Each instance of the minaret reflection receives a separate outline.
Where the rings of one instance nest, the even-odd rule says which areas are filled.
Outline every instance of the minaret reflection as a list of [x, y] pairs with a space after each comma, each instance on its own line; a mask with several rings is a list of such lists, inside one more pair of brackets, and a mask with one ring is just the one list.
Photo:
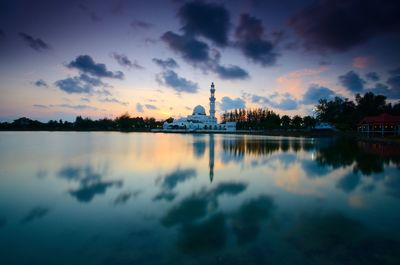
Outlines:
[[214, 134], [209, 134], [209, 174], [210, 182], [212, 182], [214, 177]]

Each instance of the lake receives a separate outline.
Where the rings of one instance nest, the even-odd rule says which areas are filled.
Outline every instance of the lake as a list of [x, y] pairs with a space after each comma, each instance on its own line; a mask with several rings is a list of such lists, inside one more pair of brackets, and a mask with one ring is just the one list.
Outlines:
[[0, 132], [0, 264], [86, 264], [258, 264], [400, 264], [400, 151], [398, 146], [359, 141], [348, 138], [300, 138], [236, 135], [93, 132]]

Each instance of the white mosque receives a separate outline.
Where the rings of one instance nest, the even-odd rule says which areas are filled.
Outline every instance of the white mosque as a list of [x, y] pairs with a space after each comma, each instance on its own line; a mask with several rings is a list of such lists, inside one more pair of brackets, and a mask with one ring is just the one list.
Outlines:
[[215, 115], [215, 86], [212, 82], [210, 92], [211, 94], [209, 99], [210, 101], [210, 115], [207, 117], [205, 109], [202, 105], [197, 105], [193, 110], [192, 115], [188, 115], [186, 118], [174, 119], [172, 123], [164, 122], [163, 127], [164, 131], [175, 130], [200, 131], [202, 130], [213, 131], [236, 131], [236, 122], [227, 122], [219, 124]]

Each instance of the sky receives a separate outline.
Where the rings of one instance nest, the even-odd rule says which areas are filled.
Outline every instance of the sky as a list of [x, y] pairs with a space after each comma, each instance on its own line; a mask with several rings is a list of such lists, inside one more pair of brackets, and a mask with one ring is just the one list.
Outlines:
[[74, 120], [77, 115], [94, 118], [114, 118], [126, 112], [133, 116], [162, 118], [188, 116], [196, 105], [203, 105], [208, 112], [211, 81], [215, 83], [217, 115], [236, 108], [268, 108], [282, 115], [314, 115], [313, 110], [319, 99], [347, 98], [354, 100], [355, 94], [370, 92], [385, 95], [390, 103], [400, 100], [400, 2], [395, 0], [282, 0], [278, 1], [248, 0], [193, 1], [173, 0], [101, 0], [0, 0], [0, 121], [10, 121], [23, 116], [44, 121], [51, 119]]

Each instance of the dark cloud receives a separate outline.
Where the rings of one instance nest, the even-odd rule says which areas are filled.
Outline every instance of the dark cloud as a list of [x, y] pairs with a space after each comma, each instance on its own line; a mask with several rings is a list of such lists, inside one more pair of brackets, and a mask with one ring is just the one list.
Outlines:
[[56, 81], [55, 84], [58, 87], [62, 90], [70, 94], [77, 93], [85, 93], [90, 94], [92, 91], [92, 87], [89, 85], [82, 85], [78, 78], [67, 78], [65, 79]]
[[95, 196], [105, 194], [108, 188], [115, 186], [121, 186], [121, 182], [109, 181], [100, 181], [98, 182], [80, 186], [78, 189], [72, 190], [69, 191], [69, 194], [74, 197], [80, 202], [85, 203], [92, 201]]
[[397, 67], [399, 68], [389, 71], [389, 73], [390, 75], [387, 81], [387, 83], [390, 87], [390, 90], [387, 91], [387, 96], [390, 98], [400, 99], [400, 67]]
[[136, 20], [133, 20], [130, 24], [132, 28], [139, 29], [148, 29], [154, 26], [153, 25], [153, 24], [140, 20], [134, 19]]
[[191, 36], [199, 35], [209, 39], [219, 46], [226, 46], [228, 43], [228, 32], [230, 24], [230, 17], [228, 12], [224, 6], [218, 4], [199, 1], [192, 1], [184, 4], [177, 13], [183, 26], [182, 29], [186, 35]]
[[163, 179], [162, 185], [163, 189], [170, 190], [174, 189], [178, 184], [184, 182], [188, 180], [196, 177], [197, 173], [195, 169], [191, 168], [187, 169], [178, 169], [175, 171], [165, 176]]
[[245, 79], [249, 78], [249, 75], [247, 71], [243, 69], [238, 66], [232, 65], [225, 67], [226, 66], [217, 65], [215, 71], [218, 74], [221, 79]]
[[55, 105], [51, 104], [53, 105], [49, 105], [49, 107], [58, 107], [71, 109], [80, 110], [99, 110], [95, 107], [87, 105], [83, 105], [79, 104], [80, 105], [64, 104], [59, 104]]
[[101, 21], [102, 19], [101, 17], [97, 15], [95, 11], [92, 10], [87, 6], [82, 3], [79, 3], [78, 6], [79, 9], [83, 11], [92, 21], [97, 22]]
[[1, 28], [0, 31], [0, 39], [3, 38], [5, 38], [6, 34], [5, 33]]
[[311, 85], [303, 96], [302, 101], [303, 104], [314, 104], [318, 103], [320, 99], [331, 99], [335, 96], [335, 92], [328, 88], [317, 85]]
[[262, 65], [263, 66], [271, 66], [275, 64], [277, 59], [279, 55], [275, 50], [274, 44], [270, 41], [264, 38], [264, 28], [260, 19], [253, 17], [248, 14], [242, 14], [240, 18], [239, 24], [236, 29], [235, 36], [237, 41], [237, 45], [241, 50], [245, 56], [254, 62]]
[[196, 177], [198, 175], [197, 174], [196, 170], [192, 168], [187, 168], [189, 169], [178, 169], [168, 174], [164, 177], [163, 178], [161, 184], [161, 188], [162, 190], [155, 196], [153, 200], [162, 200], [171, 201], [175, 198], [177, 194], [173, 191], [177, 185], [184, 182]]
[[222, 250], [227, 240], [226, 218], [224, 214], [218, 213], [206, 220], [199, 223], [194, 223], [183, 227], [181, 233], [179, 233], [178, 238], [177, 244], [180, 250], [185, 253], [193, 255], [193, 254], [197, 254], [211, 252], [217, 252]]
[[207, 214], [207, 208], [209, 201], [201, 196], [194, 195], [184, 199], [177, 205], [171, 208], [161, 220], [161, 222], [164, 226], [169, 227], [180, 224], [186, 224], [193, 223], [194, 221], [203, 217]]
[[177, 63], [174, 59], [170, 58], [168, 58], [165, 60], [160, 59], [156, 58], [153, 58], [152, 61], [164, 69], [170, 68], [172, 68], [170, 69], [179, 67]]
[[158, 107], [154, 105], [150, 104], [145, 104], [144, 107], [145, 105], [146, 109], [151, 110], [158, 110]]
[[249, 200], [242, 205], [240, 207], [234, 215], [232, 222], [233, 231], [237, 238], [238, 244], [243, 244], [255, 240], [260, 232], [262, 222], [265, 221], [271, 217], [276, 207], [272, 198], [268, 196], [261, 196], [257, 198]]
[[224, 183], [221, 183], [214, 189], [209, 193], [217, 197], [223, 195], [229, 195], [234, 196], [244, 192], [247, 187], [247, 184], [239, 182], [228, 182]]
[[115, 103], [125, 106], [129, 105], [129, 103], [127, 102], [121, 101], [115, 98], [106, 98], [98, 100], [101, 102], [108, 103]]
[[222, 111], [225, 111], [233, 109], [245, 109], [246, 107], [245, 101], [244, 100], [240, 98], [232, 99], [229, 97], [223, 97], [221, 100], [220, 107]]
[[97, 77], [105, 77], [110, 78], [123, 79], [124, 75], [123, 72], [119, 71], [114, 72], [110, 71], [108, 71], [105, 64], [99, 63], [95, 63], [95, 61], [88, 55], [81, 55], [71, 62], [66, 66], [70, 68], [75, 68], [84, 73], [90, 74]]
[[108, 189], [114, 186], [118, 187], [122, 187], [122, 181], [107, 181], [103, 180], [103, 173], [95, 172], [91, 166], [81, 167], [74, 167], [68, 166], [63, 168], [58, 172], [58, 176], [63, 179], [74, 182], [76, 182], [79, 184], [78, 188], [73, 190], [69, 190], [69, 194], [74, 197], [80, 202], [85, 203], [92, 201], [95, 196], [105, 194]]
[[380, 78], [378, 74], [379, 73], [374, 72], [370, 72], [365, 75], [368, 80], [376, 82], [380, 80]]
[[161, 84], [165, 86], [169, 87], [173, 89], [179, 93], [182, 92], [193, 93], [197, 93], [198, 89], [199, 89], [197, 83], [195, 83], [191, 81], [177, 75], [177, 73], [171, 70], [168, 70], [163, 72], [157, 76], [157, 81]]
[[42, 207], [38, 206], [33, 208], [28, 212], [26, 216], [22, 218], [21, 223], [25, 224], [36, 220], [41, 219], [49, 213], [49, 209], [47, 208]]
[[162, 191], [157, 194], [156, 195], [153, 199], [153, 201], [155, 201], [164, 200], [169, 202], [174, 200], [177, 195], [175, 192], [166, 191]]
[[107, 89], [111, 86], [106, 83], [102, 82], [99, 78], [89, 76], [85, 74], [81, 74], [80, 76], [70, 77], [55, 82], [55, 85], [62, 90], [70, 94], [76, 93], [81, 94], [79, 93], [91, 94], [95, 93], [101, 95], [109, 96], [112, 94]]
[[192, 64], [208, 62], [210, 60], [209, 51], [209, 46], [205, 43], [201, 41], [195, 39], [191, 37], [180, 35], [170, 31], [168, 31], [162, 35], [161, 39], [167, 44], [170, 49], [179, 54], [187, 61]]
[[240, 67], [235, 65], [224, 66], [219, 63], [221, 56], [219, 52], [215, 49], [210, 49], [207, 43], [197, 40], [194, 36], [186, 35], [181, 35], [168, 31], [161, 38], [168, 46], [172, 50], [181, 56], [187, 62], [195, 67], [199, 67], [201, 69], [205, 72], [211, 71], [217, 74], [220, 78], [225, 79], [245, 79], [249, 77], [248, 72]]
[[123, 192], [118, 195], [114, 201], [114, 205], [120, 205], [125, 204], [128, 200], [132, 198], [136, 198], [141, 192], [140, 190], [135, 190], [137, 191], [129, 191]]
[[346, 51], [351, 48], [366, 42], [375, 37], [388, 32], [400, 32], [400, 4], [396, 1], [362, 0], [354, 0], [350, 1], [344, 0], [331, 1], [321, 0], [314, 1], [292, 17], [289, 23], [299, 36], [303, 38], [307, 49]]
[[349, 91], [354, 92], [360, 92], [364, 90], [364, 84], [367, 82], [361, 78], [358, 74], [353, 71], [349, 71], [349, 72], [345, 74], [338, 77], [339, 81], [342, 85], [344, 87], [348, 89]]
[[143, 113], [144, 111], [143, 105], [139, 103], [137, 103], [136, 106], [136, 111], [140, 113]]
[[47, 109], [48, 107], [48, 106], [40, 104], [33, 104], [32, 106], [36, 108]]
[[400, 77], [396, 78], [392, 77], [388, 79], [388, 84], [391, 84], [391, 88], [385, 84], [379, 83], [376, 84], [375, 87], [368, 89], [375, 94], [383, 95], [390, 99], [399, 99], [400, 97]]
[[345, 192], [348, 193], [353, 191], [359, 185], [360, 181], [360, 177], [357, 173], [351, 172], [351, 173], [346, 175], [342, 178], [336, 183], [336, 187], [341, 189]]
[[119, 54], [114, 52], [113, 54], [112, 52], [112, 57], [122, 66], [128, 68], [140, 69], [144, 69], [144, 67], [140, 65], [137, 61], [132, 62], [127, 56], [123, 54]]
[[39, 38], [35, 38], [30, 35], [26, 34], [27, 33], [20, 32], [19, 34], [22, 39], [28, 44], [28, 46], [37, 51], [42, 51], [51, 49], [50, 45], [41, 39]]
[[40, 87], [48, 87], [47, 83], [44, 81], [44, 80], [40, 79], [34, 82], [34, 84], [35, 86]]

